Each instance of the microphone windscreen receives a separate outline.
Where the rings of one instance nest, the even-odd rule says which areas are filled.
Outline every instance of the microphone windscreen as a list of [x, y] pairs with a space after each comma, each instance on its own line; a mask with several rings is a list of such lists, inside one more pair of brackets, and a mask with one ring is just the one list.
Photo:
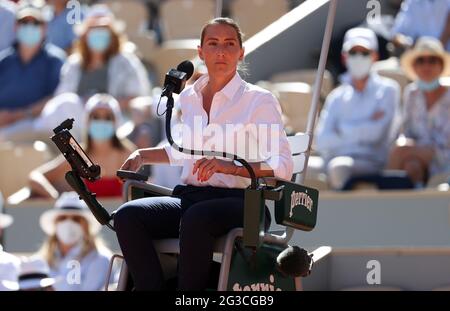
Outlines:
[[184, 61], [177, 66], [177, 70], [180, 71], [185, 72], [187, 75], [186, 81], [187, 79], [188, 81], [193, 74], [194, 70], [194, 66], [192, 62], [188, 60]]
[[302, 248], [300, 248], [297, 246], [289, 246], [279, 254], [276, 260], [276, 264], [279, 271], [285, 275], [291, 277], [303, 277], [309, 275], [311, 269], [312, 263], [312, 256], [308, 254], [308, 252]]

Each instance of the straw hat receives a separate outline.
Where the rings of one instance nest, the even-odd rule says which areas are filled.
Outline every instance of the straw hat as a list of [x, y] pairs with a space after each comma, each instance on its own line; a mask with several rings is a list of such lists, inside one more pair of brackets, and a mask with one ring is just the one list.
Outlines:
[[96, 220], [88, 208], [84, 201], [80, 200], [78, 196], [75, 192], [64, 192], [59, 198], [56, 202], [54, 208], [43, 213], [40, 218], [40, 224], [41, 228], [47, 235], [52, 236], [55, 232], [55, 221], [58, 216], [63, 215], [75, 215], [84, 217], [87, 221], [89, 225], [89, 230], [91, 234], [95, 235], [101, 230], [101, 226]]
[[403, 55], [400, 62], [403, 69], [405, 73], [409, 79], [414, 80], [419, 79], [414, 69], [414, 63], [417, 58], [423, 56], [435, 56], [440, 57], [443, 61], [444, 67], [440, 77], [450, 75], [450, 55], [445, 51], [443, 46], [441, 42], [437, 39], [432, 37], [420, 37], [417, 41], [413, 49], [406, 51]]
[[107, 5], [103, 4], [96, 4], [91, 7], [88, 12], [83, 22], [74, 26], [74, 32], [79, 36], [85, 33], [89, 28], [94, 27], [100, 27], [107, 26], [111, 27], [114, 31], [118, 33], [122, 33], [125, 31], [126, 25], [123, 21], [117, 20], [112, 12]]
[[18, 278], [18, 290], [25, 290], [41, 288], [45, 288], [51, 286], [55, 283], [55, 279], [50, 277], [50, 270], [46, 262], [42, 259], [38, 257], [32, 257], [23, 259], [20, 268], [20, 272]]

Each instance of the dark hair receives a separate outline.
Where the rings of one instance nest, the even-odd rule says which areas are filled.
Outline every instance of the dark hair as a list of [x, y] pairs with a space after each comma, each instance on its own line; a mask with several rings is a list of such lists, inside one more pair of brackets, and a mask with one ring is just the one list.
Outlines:
[[244, 35], [241, 30], [239, 26], [233, 19], [225, 17], [218, 17], [220, 18], [215, 18], [206, 23], [203, 27], [201, 33], [201, 44], [199, 45], [203, 46], [204, 39], [206, 32], [207, 28], [212, 25], [219, 25], [217, 24], [223, 25], [227, 25], [233, 28], [236, 32], [241, 49], [243, 46], [243, 41]]

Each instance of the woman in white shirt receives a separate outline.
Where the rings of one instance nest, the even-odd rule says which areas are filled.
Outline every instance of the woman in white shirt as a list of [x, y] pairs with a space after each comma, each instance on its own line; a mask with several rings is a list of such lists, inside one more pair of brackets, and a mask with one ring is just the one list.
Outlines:
[[[152, 242], [153, 239], [170, 238], [180, 238], [180, 251], [178, 275], [178, 289], [183, 290], [202, 290], [206, 288], [212, 259], [214, 239], [225, 234], [234, 227], [243, 227], [244, 190], [250, 183], [246, 169], [224, 159], [193, 158], [185, 156], [167, 146], [163, 148], [141, 149], [131, 154], [121, 169], [134, 171], [144, 164], [168, 163], [183, 166], [182, 181], [187, 185], [178, 185], [174, 190], [172, 197], [147, 198], [128, 202], [119, 208], [113, 219], [119, 242], [133, 280], [136, 290], [154, 290], [163, 289], [164, 283], [161, 266]], [[264, 133], [270, 125], [271, 149], [260, 157], [239, 154], [251, 163], [257, 177], [273, 176], [289, 180], [292, 176], [293, 164], [290, 148], [283, 128], [279, 103], [271, 93], [242, 80], [237, 71], [238, 64], [244, 57], [241, 31], [233, 19], [219, 18], [208, 22], [202, 30], [201, 44], [198, 48], [199, 57], [204, 61], [209, 72], [180, 94], [179, 100], [184, 124], [182, 146], [198, 149], [233, 152], [237, 144], [228, 143], [237, 136], [242, 137], [242, 131], [228, 132], [222, 136], [218, 134], [229, 125], [241, 124], [245, 128], [261, 128]], [[196, 130], [216, 134], [212, 143], [207, 135], [200, 135]], [[269, 143], [258, 137], [256, 144]], [[253, 148], [251, 144], [243, 143], [244, 147]], [[185, 135], [193, 129], [193, 135]], [[269, 218], [265, 228], [271, 223]], [[254, 161], [255, 157], [263, 160]]]
[[106, 282], [111, 253], [100, 241], [96, 236], [101, 228], [99, 224], [92, 215], [84, 202], [79, 199], [78, 195], [74, 192], [64, 192], [56, 202], [54, 208], [45, 212], [41, 215], [40, 222], [41, 227], [48, 237], [41, 249], [40, 254], [50, 267], [50, 276], [55, 279], [54, 289], [58, 291], [94, 291], [103, 290]]

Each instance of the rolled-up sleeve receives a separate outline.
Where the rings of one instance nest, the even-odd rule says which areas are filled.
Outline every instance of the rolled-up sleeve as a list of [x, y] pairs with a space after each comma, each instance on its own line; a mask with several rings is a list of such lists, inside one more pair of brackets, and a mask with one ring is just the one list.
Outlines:
[[293, 173], [293, 161], [291, 151], [284, 129], [281, 117], [281, 108], [276, 98], [272, 94], [268, 93], [261, 96], [261, 100], [257, 101], [256, 108], [252, 116], [252, 123], [259, 125], [266, 125], [271, 129], [270, 133], [269, 140], [274, 142], [278, 142], [278, 150], [270, 144], [269, 152], [269, 156], [265, 161], [272, 169], [274, 173], [274, 177], [290, 180]]

